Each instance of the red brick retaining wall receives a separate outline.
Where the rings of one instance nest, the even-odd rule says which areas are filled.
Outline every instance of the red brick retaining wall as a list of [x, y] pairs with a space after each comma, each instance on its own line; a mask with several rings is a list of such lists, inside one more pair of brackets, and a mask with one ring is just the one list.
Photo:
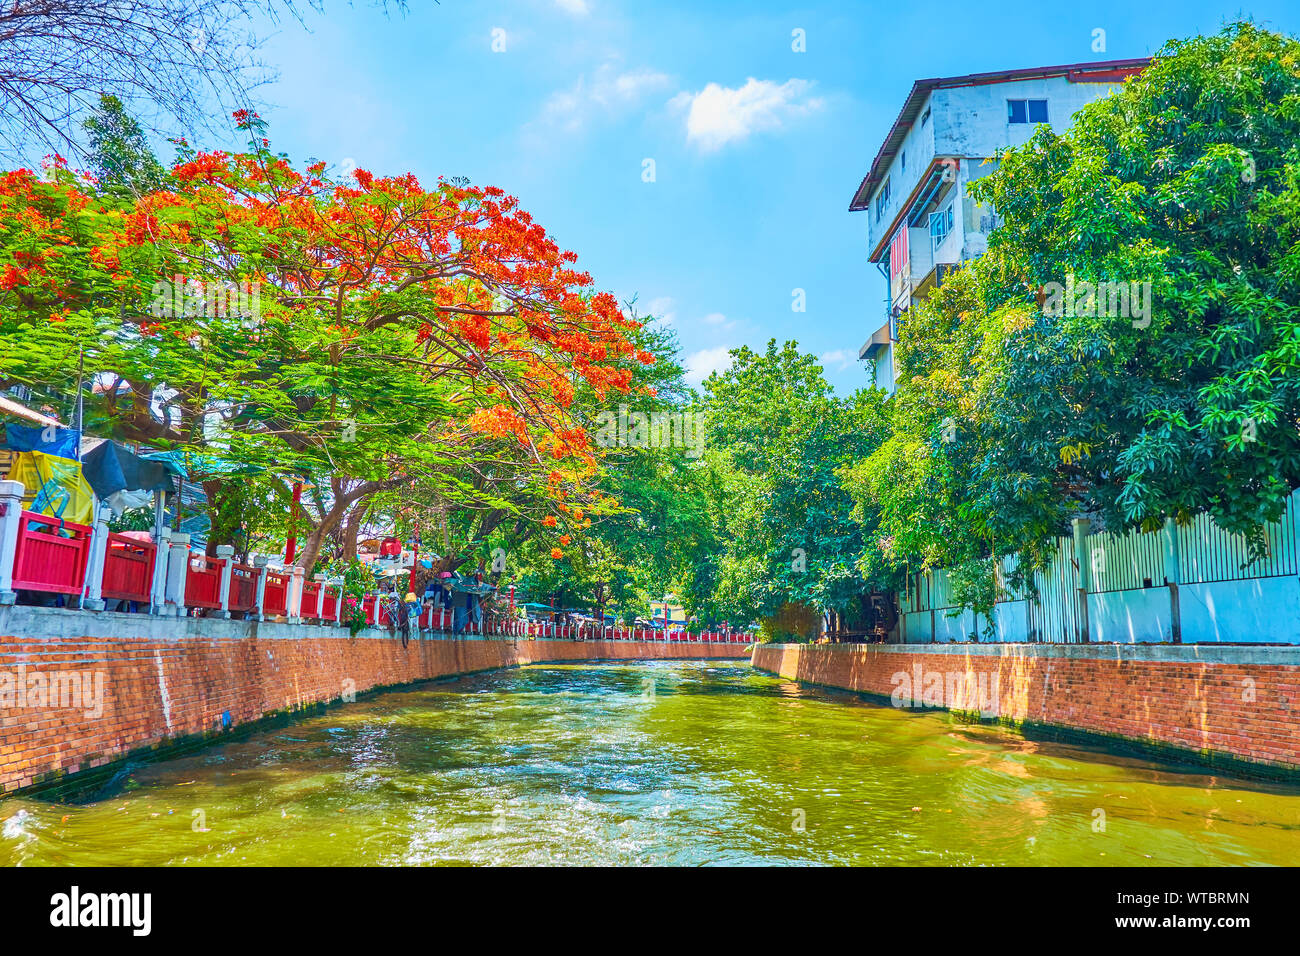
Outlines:
[[1194, 645], [759, 645], [753, 652], [753, 666], [789, 678], [893, 699], [902, 706], [939, 706], [962, 711], [981, 710], [981, 690], [993, 707], [982, 715], [1014, 726], [1076, 732], [1139, 745], [1137, 749], [1176, 760], [1185, 759], [1273, 776], [1300, 777], [1300, 648]]
[[[535, 662], [628, 659], [744, 657], [745, 645], [727, 644], [544, 640], [420, 640], [403, 648], [399, 640], [378, 636], [349, 637], [341, 628], [232, 622], [153, 619], [143, 626], [136, 615], [85, 615], [61, 610], [26, 618], [19, 636], [0, 636], [0, 792], [9, 792], [104, 764], [132, 753], [184, 738], [230, 728], [280, 712], [333, 701], [374, 688]], [[149, 633], [135, 638], [114, 633], [132, 629]], [[48, 693], [56, 673], [64, 680], [55, 693]], [[93, 687], [102, 679], [100, 705]]]

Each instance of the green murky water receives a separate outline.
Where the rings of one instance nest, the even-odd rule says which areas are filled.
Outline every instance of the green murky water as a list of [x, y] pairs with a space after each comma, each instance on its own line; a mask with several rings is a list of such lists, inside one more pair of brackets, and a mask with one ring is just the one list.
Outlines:
[[0, 864], [763, 864], [1293, 864], [1300, 860], [1300, 791], [1165, 769], [1086, 750], [1029, 742], [992, 727], [960, 725], [941, 714], [906, 712], [787, 682], [732, 663], [666, 662], [636, 665], [534, 666], [390, 693], [188, 756], [136, 767], [88, 803], [60, 804], [33, 798], [0, 801]]

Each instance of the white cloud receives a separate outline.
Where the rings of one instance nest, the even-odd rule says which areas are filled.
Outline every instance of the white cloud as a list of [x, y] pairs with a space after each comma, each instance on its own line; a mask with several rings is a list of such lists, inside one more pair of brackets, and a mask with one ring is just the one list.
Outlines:
[[589, 78], [585, 75], [579, 77], [573, 87], [553, 93], [543, 106], [541, 120], [543, 124], [571, 132], [581, 129], [598, 115], [614, 116], [634, 106], [649, 93], [667, 87], [670, 78], [665, 74], [646, 68], [619, 73], [610, 63], [604, 63]]
[[556, 5], [566, 12], [578, 16], [585, 15], [590, 11], [585, 0], [556, 0]]
[[663, 326], [672, 325], [676, 319], [675, 304], [673, 298], [665, 296], [657, 298], [649, 302], [646, 308], [646, 314], [656, 317]]
[[751, 77], [739, 88], [728, 88], [712, 82], [698, 93], [681, 92], [669, 104], [686, 112], [687, 141], [695, 144], [705, 151], [715, 151], [730, 142], [739, 142], [755, 132], [781, 129], [790, 121], [820, 109], [824, 101], [807, 95], [813, 84], [804, 79], [791, 79], [781, 84], [766, 80], [757, 80]]
[[825, 370], [843, 371], [851, 367], [857, 359], [856, 353], [843, 349], [826, 351], [819, 356], [819, 361]]
[[738, 321], [729, 319], [726, 315], [720, 312], [712, 312], [703, 316], [699, 321], [705, 325], [718, 330], [725, 331], [733, 329], [738, 326]]
[[724, 346], [718, 348], [701, 350], [690, 354], [685, 358], [685, 378], [688, 383], [698, 387], [710, 373], [728, 367], [730, 363], [729, 353], [732, 346]]

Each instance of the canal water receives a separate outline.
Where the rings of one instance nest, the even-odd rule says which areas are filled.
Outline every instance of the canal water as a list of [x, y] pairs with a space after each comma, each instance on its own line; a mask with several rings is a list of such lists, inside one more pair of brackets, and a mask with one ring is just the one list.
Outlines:
[[1152, 864], [1293, 864], [1300, 859], [1300, 790], [1173, 770], [1097, 751], [1028, 741], [994, 727], [963, 725], [940, 713], [903, 711], [761, 674], [738, 662], [664, 662], [626, 665], [530, 666], [390, 692], [178, 758], [131, 767], [92, 795], [61, 804], [47, 797], [0, 800], [0, 863], [113, 865], [586, 864]]

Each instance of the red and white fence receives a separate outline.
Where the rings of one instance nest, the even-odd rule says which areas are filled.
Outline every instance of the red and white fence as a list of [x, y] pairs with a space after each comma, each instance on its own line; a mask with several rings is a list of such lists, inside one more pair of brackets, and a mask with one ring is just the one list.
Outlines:
[[[64, 521], [20, 509], [12, 519], [7, 512], [15, 505], [5, 502], [6, 522], [15, 525], [10, 581], [0, 581], [0, 590], [32, 590], [58, 594], [80, 594], [91, 550], [92, 527]], [[21, 508], [21, 496], [16, 505]]]
[[[15, 603], [19, 591], [79, 599], [82, 609], [104, 610], [106, 601], [127, 602], [139, 609], [166, 615], [199, 613], [227, 617], [237, 613], [254, 620], [276, 619], [344, 626], [346, 603], [341, 580], [304, 580], [304, 568], [270, 568], [266, 556], [257, 556], [251, 565], [235, 561], [232, 547], [218, 546], [215, 557], [189, 550], [189, 535], [167, 531], [155, 542], [135, 533], [110, 533], [107, 512], [101, 512], [93, 528], [22, 509], [23, 484], [0, 480], [0, 605]], [[748, 643], [748, 635], [720, 630], [693, 634], [679, 630], [518, 620], [490, 614], [471, 615], [425, 604], [420, 610], [417, 627], [423, 633], [523, 639]], [[371, 592], [362, 598], [361, 606], [368, 626], [392, 627], [388, 600]]]

